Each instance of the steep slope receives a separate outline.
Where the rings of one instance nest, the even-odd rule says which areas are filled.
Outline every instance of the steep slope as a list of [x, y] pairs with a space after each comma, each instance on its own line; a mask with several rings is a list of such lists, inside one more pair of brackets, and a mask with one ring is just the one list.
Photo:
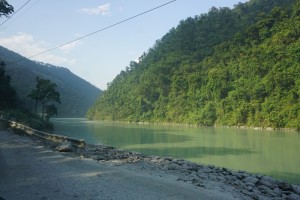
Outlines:
[[[60, 93], [62, 103], [57, 105], [58, 111], [58, 115], [61, 117], [84, 117], [87, 110], [95, 101], [99, 96], [102, 90], [100, 90], [86, 81], [72, 73], [71, 71], [65, 68], [43, 63], [36, 62], [26, 59], [23, 61], [7, 65], [6, 68], [7, 74], [11, 76], [11, 85], [15, 88], [18, 98], [22, 101], [20, 102], [24, 106], [30, 109], [33, 109], [33, 101], [28, 98], [27, 96], [33, 88], [35, 88], [36, 80], [35, 82], [36, 75], [44, 79], [48, 79], [57, 84], [57, 89]], [[25, 58], [5, 48], [0, 46], [0, 60], [6, 63], [12, 63], [12, 62], [24, 59]]]
[[204, 125], [226, 125], [270, 127], [284, 127], [299, 128], [300, 114], [300, 75], [299, 52], [300, 24], [299, 15], [300, 5], [299, 0], [252, 0], [244, 4], [240, 3], [234, 9], [222, 8], [218, 9], [212, 8], [209, 13], [198, 16], [181, 21], [178, 27], [172, 29], [140, 58], [140, 63], [133, 62], [110, 83], [108, 88], [89, 111], [86, 116], [91, 119], [101, 119], [131, 121], [166, 122], [190, 123]]

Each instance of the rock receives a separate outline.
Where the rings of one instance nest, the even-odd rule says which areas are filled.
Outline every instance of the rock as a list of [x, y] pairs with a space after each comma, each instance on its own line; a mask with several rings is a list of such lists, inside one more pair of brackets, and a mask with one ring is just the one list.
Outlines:
[[241, 180], [242, 178], [243, 180], [243, 174], [239, 172], [232, 172], [232, 175], [236, 176], [237, 178]]
[[218, 176], [212, 173], [211, 172], [208, 176], [208, 179], [214, 181], [219, 181], [219, 179], [217, 179]]
[[278, 196], [281, 196], [282, 194], [282, 193], [279, 188], [275, 188], [274, 190], [273, 188], [273, 192]]
[[292, 185], [293, 190], [296, 194], [300, 195], [300, 186], [298, 185]]
[[277, 183], [278, 187], [282, 190], [288, 190], [288, 188], [291, 188], [289, 190], [292, 190], [291, 186], [287, 183], [282, 181], [281, 181]]
[[198, 170], [197, 175], [200, 179], [204, 180], [208, 178], [207, 174], [206, 174], [201, 171], [199, 171]]
[[182, 165], [186, 162], [185, 161], [181, 159], [178, 159], [177, 162], [177, 164]]
[[154, 158], [152, 158], [151, 161], [153, 163], [159, 163], [159, 160]]
[[289, 195], [287, 199], [292, 200], [300, 200], [300, 196], [294, 193], [293, 193]]
[[199, 167], [195, 164], [191, 164], [189, 167], [189, 170], [197, 172]]
[[273, 192], [273, 190], [272, 190], [268, 187], [264, 185], [259, 185], [257, 188], [262, 192], [260, 193], [267, 194], [272, 194]]
[[257, 191], [253, 191], [252, 193], [251, 191], [249, 196], [253, 199], [255, 200], [260, 199], [259, 195]]
[[170, 163], [172, 164], [167, 165], [167, 169], [170, 170], [176, 170], [177, 169], [177, 165], [174, 163]]
[[254, 175], [257, 177], [255, 178], [261, 179], [263, 176], [264, 175], [258, 174]]
[[246, 184], [242, 182], [241, 181], [238, 185], [239, 188], [246, 191], [247, 189], [248, 191], [248, 188]]
[[201, 170], [203, 171], [201, 172], [207, 173], [211, 173], [212, 172], [211, 168], [204, 166]]
[[62, 142], [57, 148], [56, 147], [57, 151], [62, 152], [71, 152], [72, 150], [72, 146], [71, 142], [63, 141], [65, 142]]
[[255, 186], [256, 184], [259, 180], [257, 178], [250, 176], [247, 177], [242, 181], [247, 185]]
[[225, 182], [225, 180], [224, 176], [216, 176], [216, 180], [217, 180], [221, 182]]
[[264, 176], [260, 179], [259, 184], [260, 184], [265, 186], [273, 190], [276, 186], [274, 179], [270, 177]]
[[282, 194], [284, 194], [288, 196], [288, 195], [295, 194], [293, 192], [289, 191], [282, 191]]
[[98, 161], [101, 160], [105, 160], [107, 159], [103, 156], [99, 155], [95, 155], [91, 157], [93, 158], [93, 159]]
[[238, 181], [238, 178], [235, 176], [230, 175], [226, 175], [225, 178], [225, 180], [228, 182], [226, 183], [233, 184], [237, 181]]
[[180, 167], [184, 169], [184, 170], [188, 170], [189, 168], [189, 166], [185, 163]]
[[172, 161], [174, 159], [171, 157], [165, 157], [164, 159], [167, 161]]

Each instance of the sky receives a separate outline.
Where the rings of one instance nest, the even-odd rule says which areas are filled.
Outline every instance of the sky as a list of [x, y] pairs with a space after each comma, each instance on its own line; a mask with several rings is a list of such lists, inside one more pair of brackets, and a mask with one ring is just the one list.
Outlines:
[[[218, 8], [223, 7], [228, 7], [233, 8], [235, 4], [247, 2], [247, 0], [179, 0], [174, 1], [168, 0], [49, 0], [7, 0], [8, 3], [12, 5], [17, 12], [10, 18], [6, 21], [5, 17], [0, 18], [0, 45], [33, 60], [39, 61], [67, 68], [78, 76], [86, 80], [100, 89], [105, 90], [109, 82], [113, 81], [114, 77], [127, 67], [131, 61], [137, 61], [140, 56], [155, 44], [155, 41], [160, 39], [172, 28], [177, 26], [181, 20], [208, 12], [213, 6]], [[120, 24], [107, 28], [112, 25], [169, 2], [169, 4]], [[74, 40], [76, 41], [46, 53], [36, 56], [35, 55]], [[97, 31], [98, 32], [82, 39], [78, 40], [77, 39]]]

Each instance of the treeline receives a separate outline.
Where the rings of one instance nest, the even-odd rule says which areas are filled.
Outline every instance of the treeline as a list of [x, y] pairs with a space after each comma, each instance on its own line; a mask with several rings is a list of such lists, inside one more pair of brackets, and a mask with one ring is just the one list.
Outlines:
[[240, 126], [300, 128], [300, 16], [300, 0], [252, 0], [244, 4], [240, 3], [233, 9], [225, 8], [212, 8], [208, 13], [181, 21], [177, 27], [172, 29], [140, 58], [139, 63], [133, 62], [110, 83], [107, 89], [88, 112], [87, 117], [91, 119], [133, 121], [189, 123], [203, 125], [221, 125]]
[[[10, 80], [11, 82], [11, 78], [10, 76], [6, 74], [5, 65], [5, 64], [2, 60], [0, 63], [0, 119], [3, 119], [16, 121], [35, 129], [42, 130], [52, 131], [53, 130], [53, 126], [47, 119], [46, 121], [39, 117], [38, 115], [34, 114], [27, 109], [20, 105], [20, 100], [16, 95], [16, 91], [11, 85]], [[0, 125], [2, 128], [2, 121], [0, 121]], [[51, 115], [56, 114], [54, 113], [50, 113]], [[56, 110], [56, 107], [52, 107], [50, 108], [55, 108]], [[47, 99], [52, 98], [51, 96]]]
[[[49, 122], [49, 118], [57, 113], [57, 109], [53, 102], [57, 102], [60, 103], [60, 93], [56, 91], [57, 85], [49, 80], [41, 79], [38, 76], [37, 79], [36, 88], [32, 90], [30, 94], [29, 93], [25, 94], [27, 98], [30, 98], [35, 101], [35, 112], [34, 114], [27, 108], [22, 104], [22, 100], [18, 94], [23, 93], [22, 89], [18, 88], [16, 89], [12, 84], [12, 77], [7, 73], [6, 62], [10, 55], [16, 55], [5, 49], [0, 46], [0, 119], [17, 121], [30, 127], [35, 129], [42, 130], [53, 130], [53, 125]], [[10, 14], [14, 13], [14, 8], [5, 0], [0, 0], [0, 18], [4, 16], [8, 18]], [[14, 73], [20, 75], [18, 82], [22, 82], [25, 88], [30, 90], [30, 84], [25, 84], [22, 80], [26, 79], [26, 70], [18, 70], [17, 71], [15, 67]], [[38, 103], [42, 104], [42, 111], [40, 116], [37, 112]], [[0, 120], [0, 128], [5, 127], [9, 124]], [[20, 60], [19, 58], [14, 60]]]
[[[59, 117], [84, 117], [88, 109], [96, 100], [102, 91], [100, 90], [88, 82], [74, 74], [69, 70], [63, 67], [60, 67], [49, 64], [32, 61], [18, 54], [0, 46], [0, 60], [7, 64], [6, 68], [6, 72], [11, 78], [11, 85], [16, 89], [16, 95], [20, 100], [19, 104], [29, 109], [33, 109], [36, 103], [27, 97], [27, 96], [35, 86], [36, 78], [38, 76], [43, 79], [52, 80], [50, 81], [57, 84], [57, 89], [61, 95], [62, 104], [57, 105]], [[21, 62], [14, 62], [19, 60], [24, 60]], [[8, 64], [13, 63], [15, 64]]]

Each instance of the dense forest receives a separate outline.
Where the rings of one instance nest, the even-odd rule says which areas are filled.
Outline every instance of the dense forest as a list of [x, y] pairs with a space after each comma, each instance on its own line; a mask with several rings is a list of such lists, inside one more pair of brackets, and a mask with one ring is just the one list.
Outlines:
[[7, 75], [5, 69], [5, 64], [4, 62], [0, 62], [0, 101], [0, 111], [4, 109], [9, 109], [14, 107], [15, 101], [15, 92], [14, 88], [10, 85], [10, 80], [11, 80], [10, 76]]
[[165, 122], [184, 123], [200, 125], [220, 125], [237, 126], [287, 128], [300, 129], [300, 0], [251, 0], [246, 3], [238, 3], [233, 9], [212, 7], [208, 13], [182, 20], [177, 27], [172, 29], [151, 48], [139, 58], [139, 62], [133, 62], [111, 82], [92, 108], [87, 113], [88, 119], [115, 120], [141, 122]]
[[[61, 104], [57, 104], [58, 114], [59, 117], [84, 117], [89, 107], [92, 106], [101, 93], [101, 90], [74, 74], [69, 70], [65, 68], [43, 63], [32, 61], [23, 57], [20, 55], [5, 48], [0, 46], [0, 61], [3, 61], [6, 65], [6, 72], [11, 78], [11, 85], [15, 90], [19, 105], [33, 111], [34, 109], [35, 103], [32, 99], [28, 98], [28, 94], [35, 88], [36, 80], [37, 76], [43, 79], [50, 80], [57, 85], [57, 89], [61, 96]], [[23, 60], [20, 62], [15, 62], [15, 61]]]

